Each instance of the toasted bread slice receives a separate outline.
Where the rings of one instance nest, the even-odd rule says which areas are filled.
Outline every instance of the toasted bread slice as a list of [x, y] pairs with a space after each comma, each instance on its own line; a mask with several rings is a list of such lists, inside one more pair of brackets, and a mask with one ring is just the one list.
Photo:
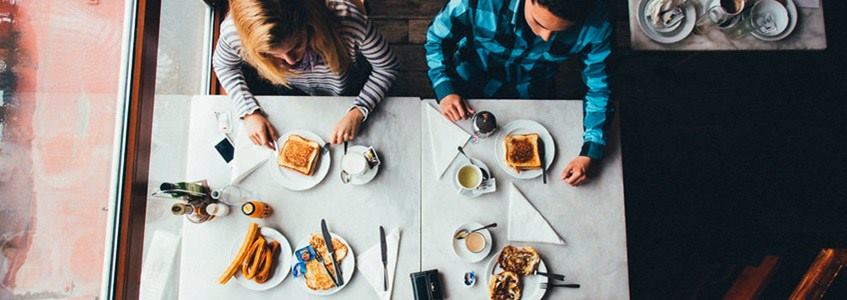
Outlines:
[[290, 135], [281, 148], [278, 159], [278, 164], [281, 166], [303, 174], [307, 176], [313, 175], [320, 157], [320, 145], [316, 142], [309, 140], [297, 135]]
[[489, 299], [494, 300], [516, 300], [521, 299], [521, 281], [516, 273], [508, 271], [503, 271], [492, 276], [488, 285], [489, 295]]
[[541, 168], [541, 161], [538, 149], [538, 142], [539, 136], [536, 132], [531, 134], [515, 135], [508, 135], [505, 139], [505, 158], [507, 165], [517, 171], [532, 170]]
[[503, 270], [513, 272], [521, 276], [528, 276], [534, 273], [540, 263], [540, 256], [534, 248], [528, 246], [526, 247], [517, 247], [510, 245], [506, 245], [502, 250], [498, 257], [497, 262]]

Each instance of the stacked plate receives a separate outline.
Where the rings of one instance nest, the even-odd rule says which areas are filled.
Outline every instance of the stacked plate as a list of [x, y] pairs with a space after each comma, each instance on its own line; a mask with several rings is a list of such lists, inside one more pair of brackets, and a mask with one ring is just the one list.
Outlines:
[[755, 38], [765, 41], [778, 41], [783, 39], [792, 33], [797, 23], [798, 17], [797, 7], [792, 0], [785, 0], [781, 1], [771, 0], [759, 0], [752, 8], [752, 14], [769, 14], [772, 16], [773, 28], [761, 28], [751, 33]]
[[660, 8], [657, 6], [664, 6], [665, 0], [641, 0], [637, 11], [638, 15], [638, 24], [642, 31], [651, 39], [659, 43], [668, 44], [679, 42], [691, 34], [696, 24], [696, 8], [688, 0], [681, 5], [662, 12], [658, 16], [663, 20], [653, 20], [653, 11]]

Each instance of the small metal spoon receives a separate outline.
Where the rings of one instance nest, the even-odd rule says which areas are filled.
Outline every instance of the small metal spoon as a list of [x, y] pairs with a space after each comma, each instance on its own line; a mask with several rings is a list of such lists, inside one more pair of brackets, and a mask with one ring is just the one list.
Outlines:
[[454, 236], [454, 238], [460, 240], [466, 238], [469, 234], [485, 229], [492, 228], [497, 226], [497, 223], [493, 223], [470, 231], [463, 229], [458, 231]]

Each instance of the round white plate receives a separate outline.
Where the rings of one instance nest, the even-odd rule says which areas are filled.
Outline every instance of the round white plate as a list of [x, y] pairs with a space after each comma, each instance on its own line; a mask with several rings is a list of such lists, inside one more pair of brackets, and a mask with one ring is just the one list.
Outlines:
[[[310, 294], [317, 296], [325, 296], [334, 294], [349, 285], [351, 279], [355, 270], [355, 253], [348, 243], [342, 238], [334, 233], [330, 232], [332, 238], [337, 239], [348, 247], [348, 255], [342, 260], [341, 265], [342, 274], [344, 279], [344, 284], [340, 287], [334, 287], [328, 290], [316, 291], [307, 287], [305, 280], [305, 275], [295, 279], [295, 280], [301, 288]], [[296, 245], [295, 249], [300, 249], [309, 245], [310, 235]], [[325, 262], [331, 261], [331, 257], [324, 257]], [[292, 261], [297, 261], [297, 258], [292, 255], [291, 256]]]
[[638, 24], [644, 34], [649, 38], [659, 43], [668, 44], [679, 42], [689, 36], [696, 25], [697, 11], [694, 5], [688, 4], [685, 5], [685, 18], [679, 22], [683, 22], [682, 26], [679, 26], [674, 30], [667, 32], [657, 32], [652, 25], [648, 24], [649, 21], [645, 19], [645, 10], [648, 3], [653, 0], [641, 0], [639, 4], [638, 13]]
[[793, 32], [797, 24], [799, 15], [795, 4], [793, 0], [786, 0], [786, 7], [788, 14], [789, 22], [787, 28], [779, 34], [774, 36], [770, 36], [762, 34], [757, 31], [750, 33], [756, 38], [765, 41], [777, 41], [781, 40], [785, 38]]
[[278, 171], [279, 176], [278, 181], [281, 185], [290, 190], [295, 191], [301, 191], [309, 189], [320, 183], [326, 176], [330, 168], [331, 162], [331, 156], [329, 151], [323, 151], [323, 147], [326, 142], [319, 136], [312, 132], [304, 130], [293, 130], [284, 134], [277, 140], [277, 144], [281, 151], [284, 143], [290, 135], [295, 134], [309, 140], [317, 142], [321, 147], [321, 156], [315, 173], [311, 176], [307, 176], [295, 171], [279, 166], [278, 161], [279, 153], [274, 151], [274, 157], [268, 161], [273, 164]]
[[[544, 284], [548, 283], [548, 277], [540, 275], [530, 275], [522, 278], [522, 285], [523, 287], [521, 295], [521, 300], [541, 300], [544, 296], [547, 290], [540, 288], [540, 284]], [[493, 274], [499, 273], [502, 269], [498, 266], [497, 261], [499, 255], [499, 251], [498, 254], [492, 257], [489, 261], [485, 270], [486, 270], [485, 285], [487, 286]], [[546, 265], [542, 257], [536, 270], [543, 272], [547, 272]]]
[[[466, 190], [461, 188], [456, 182], [455, 177], [459, 167], [463, 166], [466, 161], [464, 157], [460, 155], [460, 160], [464, 163], [457, 164], [451, 168], [450, 172], [448, 173], [452, 175], [451, 181], [452, 181], [454, 187], [460, 195], [471, 198], [475, 198], [480, 196], [484, 194], [480, 189], [472, 190]], [[477, 166], [487, 173], [490, 179], [493, 177], [491, 172], [487, 165], [479, 159], [471, 158], [471, 161], [473, 165]]]
[[544, 144], [545, 150], [545, 163], [549, 174], [550, 168], [555, 157], [556, 149], [553, 137], [546, 128], [537, 122], [530, 120], [516, 120], [505, 125], [498, 135], [495, 144], [495, 152], [500, 166], [506, 173], [515, 178], [522, 179], [531, 179], [539, 176], [543, 173], [541, 169], [518, 172], [507, 165], [505, 158], [505, 145], [504, 141], [506, 136], [512, 134], [521, 134], [538, 133]]
[[[248, 280], [238, 272], [234, 275], [236, 282], [243, 287], [256, 291], [263, 291], [274, 287], [280, 284], [288, 274], [291, 267], [292, 252], [290, 243], [280, 232], [272, 228], [266, 227], [260, 227], [260, 233], [267, 242], [276, 241], [280, 243], [280, 250], [275, 260], [276, 264], [273, 275], [267, 282], [260, 284], [252, 280]], [[233, 245], [231, 252], [231, 257], [235, 256], [243, 243], [243, 239], [238, 239]]]
[[478, 253], [474, 253], [468, 250], [465, 246], [465, 240], [460, 240], [453, 238], [457, 232], [464, 229], [469, 231], [485, 226], [478, 223], [467, 223], [469, 224], [464, 224], [457, 228], [450, 237], [452, 241], [452, 248], [455, 255], [464, 261], [471, 263], [473, 263], [481, 261], [490, 254], [492, 248], [493, 240], [489, 230], [485, 229], [477, 231], [483, 235], [487, 242], [482, 251]]
[[[349, 183], [355, 185], [363, 185], [368, 183], [373, 180], [376, 176], [379, 170], [380, 165], [378, 165], [371, 168], [363, 174], [359, 175], [351, 176]], [[368, 151], [368, 147], [360, 145], [356, 145], [348, 147], [348, 153], [357, 153], [362, 154]]]

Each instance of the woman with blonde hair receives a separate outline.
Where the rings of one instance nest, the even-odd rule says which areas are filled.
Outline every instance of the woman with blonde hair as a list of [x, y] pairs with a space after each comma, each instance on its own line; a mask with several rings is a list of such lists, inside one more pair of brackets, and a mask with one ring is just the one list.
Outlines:
[[214, 54], [213, 63], [218, 79], [231, 98], [237, 115], [243, 119], [251, 140], [256, 144], [271, 147], [279, 135], [253, 96], [253, 92], [277, 94], [338, 95], [357, 95], [351, 107], [334, 128], [330, 140], [334, 144], [352, 140], [356, 135], [360, 125], [384, 97], [397, 75], [398, 60], [382, 37], [374, 28], [364, 13], [358, 0], [230, 0], [229, 14], [222, 23], [220, 37]]

